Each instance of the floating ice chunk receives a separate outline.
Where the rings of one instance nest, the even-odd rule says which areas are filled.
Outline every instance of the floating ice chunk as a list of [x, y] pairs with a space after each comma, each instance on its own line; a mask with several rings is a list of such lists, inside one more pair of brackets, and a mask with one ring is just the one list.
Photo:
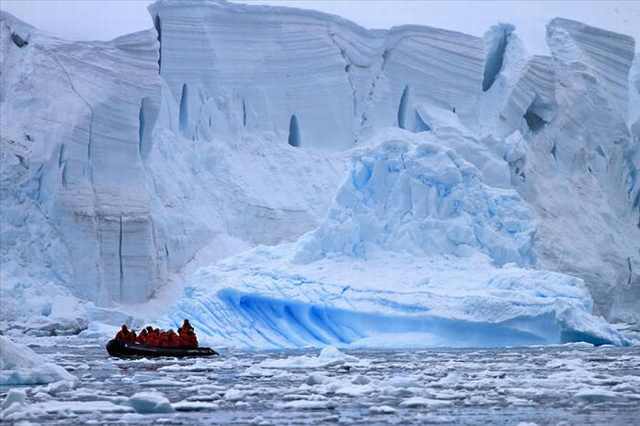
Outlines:
[[420, 397], [413, 397], [405, 400], [400, 403], [400, 406], [404, 408], [434, 407], [441, 407], [450, 405], [452, 403], [449, 401], [445, 401], [439, 400]]
[[0, 406], [0, 410], [4, 410], [14, 404], [18, 404], [21, 405], [25, 403], [26, 399], [26, 392], [22, 389], [14, 389], [9, 390], [5, 398]]
[[20, 389], [10, 389], [5, 398], [0, 406], [0, 419], [4, 419], [10, 417], [14, 413], [22, 409], [26, 402], [26, 394], [24, 390]]
[[66, 380], [59, 381], [53, 382], [42, 388], [42, 391], [48, 393], [46, 394], [55, 395], [61, 392], [67, 392], [71, 390], [75, 387], [75, 382], [70, 381]]
[[145, 382], [145, 385], [154, 386], [169, 386], [174, 387], [181, 386], [185, 385], [183, 384], [185, 383], [177, 380], [171, 380], [166, 378], [162, 378], [160, 379], [152, 380]]
[[582, 388], [574, 395], [577, 399], [592, 403], [602, 402], [617, 399], [621, 396], [617, 393], [606, 389], [598, 388]]
[[230, 389], [225, 393], [224, 397], [227, 401], [236, 402], [234, 401], [239, 401], [243, 399], [247, 396], [250, 395], [250, 392], [236, 389]]
[[73, 382], [77, 379], [62, 367], [46, 361], [43, 357], [37, 354], [25, 345], [18, 344], [1, 335], [0, 337], [0, 385], [20, 385], [43, 384], [64, 380]]
[[343, 395], [347, 396], [356, 397], [371, 393], [377, 389], [373, 386], [369, 385], [360, 385], [348, 384], [343, 386], [339, 387], [335, 390], [335, 394], [339, 395]]
[[51, 401], [43, 402], [27, 405], [23, 411], [19, 411], [12, 415], [12, 419], [18, 416], [22, 416], [26, 413], [44, 413], [51, 414], [72, 413], [76, 414], [97, 413], [127, 413], [132, 412], [132, 408], [128, 406], [120, 405], [115, 404], [109, 401], [100, 400], [92, 401], [65, 401], [53, 400]]
[[164, 394], [157, 392], [139, 392], [129, 398], [129, 405], [134, 408], [136, 412], [143, 414], [156, 413], [169, 413], [174, 411], [174, 408]]
[[355, 379], [352, 380], [352, 383], [358, 385], [366, 385], [370, 383], [372, 381], [366, 376], [362, 375], [358, 375]]
[[394, 408], [386, 405], [381, 405], [383, 406], [373, 406], [369, 407], [369, 413], [374, 414], [393, 414], [397, 412], [398, 411]]
[[206, 362], [201, 360], [197, 360], [194, 362], [186, 365], [174, 364], [158, 368], [158, 371], [173, 372], [200, 372], [209, 371], [213, 369], [214, 367]]
[[345, 354], [337, 348], [333, 346], [328, 346], [323, 348], [320, 353], [318, 357], [319, 360], [325, 360], [346, 361], [357, 362], [358, 358], [357, 357]]
[[303, 369], [322, 368], [350, 363], [355, 363], [360, 360], [356, 357], [345, 354], [335, 347], [329, 346], [322, 349], [318, 357], [302, 356], [296, 356], [280, 359], [266, 360], [260, 363], [259, 366], [265, 368]]
[[297, 400], [283, 403], [279, 403], [275, 404], [275, 409], [291, 409], [314, 410], [328, 409], [334, 405], [330, 401], [304, 400]]
[[311, 373], [308, 377], [305, 382], [307, 384], [311, 386], [326, 383], [328, 379], [328, 377], [324, 375], [316, 373]]

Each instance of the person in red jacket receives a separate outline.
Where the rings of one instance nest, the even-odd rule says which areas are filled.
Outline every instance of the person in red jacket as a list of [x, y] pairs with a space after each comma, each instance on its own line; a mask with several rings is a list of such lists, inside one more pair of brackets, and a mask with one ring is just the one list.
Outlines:
[[168, 333], [163, 330], [160, 332], [159, 345], [159, 346], [164, 347], [168, 347], [170, 346], [169, 341], [169, 337]]
[[128, 335], [129, 337], [129, 330], [126, 324], [122, 324], [121, 328], [117, 333], [114, 340], [125, 343], [129, 340]]
[[195, 332], [189, 321], [185, 319], [182, 325], [178, 330], [179, 338], [179, 342], [180, 346], [188, 348], [197, 348], [198, 344]]
[[148, 333], [148, 344], [151, 346], [159, 346], [159, 333], [157, 329], [152, 328]]
[[180, 341], [178, 335], [171, 329], [166, 332], [167, 342], [168, 347], [179, 347], [180, 345]]
[[127, 326], [124, 323], [121, 328], [118, 332], [115, 337], [116, 340], [125, 343], [135, 343], [136, 339], [136, 335], [134, 331], [129, 330]]
[[140, 332], [137, 338], [136, 343], [143, 344], [147, 344], [147, 340], [148, 332], [146, 328], [143, 328]]

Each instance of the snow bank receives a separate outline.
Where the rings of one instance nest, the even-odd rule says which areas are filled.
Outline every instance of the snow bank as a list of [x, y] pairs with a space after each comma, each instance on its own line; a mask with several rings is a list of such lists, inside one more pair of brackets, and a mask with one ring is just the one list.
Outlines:
[[55, 364], [48, 362], [25, 345], [15, 343], [4, 336], [0, 336], [0, 385], [21, 385], [44, 384], [59, 381], [76, 381], [75, 377], [69, 373], [63, 368]]
[[451, 149], [434, 144], [430, 135], [418, 136], [405, 132], [408, 138], [383, 141], [355, 152], [352, 166], [324, 223], [296, 243], [257, 249], [196, 272], [190, 278], [184, 294], [171, 309], [167, 322], [177, 324], [188, 315], [200, 333], [208, 335], [215, 344], [264, 348], [380, 343], [382, 336], [396, 335], [415, 340], [402, 346], [496, 346], [584, 341], [595, 343], [627, 344], [607, 322], [592, 315], [593, 302], [581, 279], [559, 273], [526, 269], [534, 260], [530, 242], [536, 228], [530, 210], [515, 191], [492, 187], [483, 182], [481, 172]]

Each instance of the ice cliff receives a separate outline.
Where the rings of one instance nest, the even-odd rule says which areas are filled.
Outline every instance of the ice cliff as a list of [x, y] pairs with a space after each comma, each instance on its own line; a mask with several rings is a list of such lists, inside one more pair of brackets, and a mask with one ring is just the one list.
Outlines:
[[[236, 134], [242, 130], [275, 132], [279, 139], [295, 141], [297, 146], [327, 149], [351, 148], [365, 130], [396, 125], [416, 131], [427, 127], [416, 106], [424, 102], [454, 111], [466, 120], [473, 121], [476, 103], [480, 93], [484, 59], [482, 39], [459, 33], [422, 26], [404, 26], [385, 31], [369, 31], [339, 17], [291, 8], [250, 6], [213, 1], [187, 1], [161, 0], [149, 7], [161, 41], [161, 74], [168, 84], [172, 97], [181, 105], [177, 128], [190, 139], [207, 138], [212, 131]], [[291, 135], [294, 121], [298, 131]], [[328, 122], [331, 126], [330, 138], [327, 132]]]
[[[156, 307], [185, 294], [166, 318], [202, 313], [200, 324], [212, 337], [259, 346], [355, 341], [379, 332], [423, 332], [446, 344], [459, 344], [439, 326], [458, 331], [462, 323], [510, 337], [493, 342], [553, 342], [577, 340], [624, 342], [592, 313], [614, 321], [640, 322], [640, 72], [633, 38], [559, 18], [546, 26], [550, 56], [530, 56], [512, 24], [496, 24], [482, 38], [422, 25], [370, 31], [336, 16], [291, 8], [233, 4], [211, 0], [159, 0], [148, 8], [155, 28], [106, 42], [68, 42], [44, 33], [5, 13], [0, 14], [2, 141], [0, 180], [1, 289], [8, 306], [0, 319], [65, 316], [61, 306], [69, 302], [73, 316], [108, 317], [111, 306], [130, 315], [159, 315]], [[330, 315], [332, 320], [320, 321], [322, 339], [300, 332], [300, 315]], [[245, 326], [222, 324], [212, 306]], [[357, 323], [352, 334], [328, 329]], [[400, 329], [379, 328], [391, 317]], [[528, 301], [516, 310], [521, 295]]]
[[[150, 213], [150, 195], [146, 184], [142, 156], [151, 135], [159, 103], [160, 80], [157, 74], [157, 44], [153, 31], [147, 31], [122, 37], [108, 43], [78, 43], [49, 38], [3, 14], [0, 22], [3, 63], [2, 112], [3, 192], [3, 251], [23, 254], [14, 274], [20, 274], [23, 267], [46, 268], [46, 272], [66, 282], [79, 297], [104, 303], [115, 301], [144, 301], [165, 277], [158, 261]], [[16, 35], [29, 42], [24, 47], [15, 42]], [[23, 238], [34, 239], [29, 245], [24, 244]]]

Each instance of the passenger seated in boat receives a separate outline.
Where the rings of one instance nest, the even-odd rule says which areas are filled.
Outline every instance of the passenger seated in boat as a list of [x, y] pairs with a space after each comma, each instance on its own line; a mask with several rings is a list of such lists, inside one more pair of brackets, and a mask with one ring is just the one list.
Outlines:
[[137, 337], [135, 331], [130, 331], [124, 323], [121, 328], [116, 335], [115, 339], [121, 342], [126, 343], [135, 343]]
[[136, 343], [142, 344], [146, 344], [145, 342], [147, 341], [148, 337], [148, 332], [147, 328], [143, 328], [140, 332], [137, 337]]
[[180, 346], [188, 348], [197, 348], [198, 346], [197, 338], [194, 330], [189, 321], [186, 318], [183, 322], [182, 326], [178, 329], [178, 333]]

